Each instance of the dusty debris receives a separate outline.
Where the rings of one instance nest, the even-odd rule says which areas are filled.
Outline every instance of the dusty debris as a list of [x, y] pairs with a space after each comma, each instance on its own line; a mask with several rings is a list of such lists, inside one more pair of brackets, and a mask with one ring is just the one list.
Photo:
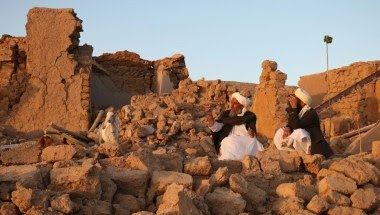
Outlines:
[[[350, 156], [339, 154], [327, 160], [322, 155], [307, 155], [294, 151], [277, 151], [270, 140], [276, 128], [282, 126], [287, 94], [293, 89], [285, 86], [286, 74], [278, 70], [278, 64], [273, 61], [263, 61], [260, 85], [245, 85], [221, 81], [191, 80], [186, 69], [183, 54], [152, 62], [141, 59], [139, 55], [125, 51], [96, 57], [96, 62], [92, 64], [92, 47], [78, 46], [81, 23], [72, 10], [47, 9], [35, 8], [29, 12], [27, 38], [2, 37], [0, 44], [0, 96], [0, 119], [6, 115], [6, 125], [13, 125], [13, 132], [8, 128], [0, 129], [0, 214], [160, 214], [271, 214], [376, 214], [380, 209], [380, 159], [377, 141], [372, 144], [372, 151]], [[237, 90], [254, 101], [250, 109], [258, 114], [258, 131], [266, 141], [266, 150], [254, 156], [246, 156], [240, 161], [218, 161], [203, 106], [213, 106], [215, 117], [228, 108], [230, 96]], [[359, 122], [363, 126], [373, 121], [375, 111], [365, 98], [380, 90], [378, 82], [353, 94], [340, 103], [353, 103], [362, 117]], [[329, 87], [325, 95], [326, 99], [334, 94], [333, 85], [343, 82], [337, 78], [336, 72], [363, 71], [355, 80], [376, 70], [378, 62], [369, 62], [326, 73], [331, 79], [325, 84]], [[43, 30], [40, 25], [48, 18], [48, 23], [58, 17], [58, 21], [53, 30], [62, 25], [69, 28], [47, 31], [48, 43], [54, 48], [44, 65], [40, 57], [39, 40], [34, 34]], [[31, 132], [35, 129], [43, 131], [50, 121], [54, 122], [51, 126], [55, 131], [51, 138], [38, 132], [39, 139], [29, 141], [9, 136], [18, 132]], [[333, 135], [356, 130], [356, 124], [342, 117], [333, 122]], [[95, 103], [102, 97], [90, 98], [90, 88], [94, 95], [112, 95], [125, 95], [122, 102], [116, 104], [112, 97], [109, 103]], [[96, 107], [96, 111], [102, 109], [90, 129], [90, 107]], [[332, 107], [352, 116], [352, 108], [343, 108], [342, 104], [336, 104]], [[96, 82], [107, 79], [103, 92], [96, 92]], [[54, 139], [54, 134], [74, 144], [64, 144]], [[55, 32], [62, 43], [54, 44]], [[349, 144], [337, 143], [338, 147], [346, 148]], [[26, 55], [31, 62], [26, 67]], [[30, 89], [30, 84], [35, 84], [37, 88]], [[28, 107], [28, 113], [22, 111], [24, 107]]]

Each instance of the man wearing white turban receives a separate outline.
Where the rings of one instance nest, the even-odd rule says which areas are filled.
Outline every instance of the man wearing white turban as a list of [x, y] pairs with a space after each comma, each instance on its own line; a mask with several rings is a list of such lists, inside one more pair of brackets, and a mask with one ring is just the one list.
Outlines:
[[217, 153], [218, 152], [220, 160], [241, 160], [246, 155], [256, 155], [257, 151], [261, 151], [265, 149], [263, 147], [256, 137], [256, 116], [254, 113], [246, 110], [250, 103], [249, 99], [243, 96], [238, 92], [236, 92], [231, 95], [231, 109], [223, 112], [217, 120], [214, 120], [211, 109], [207, 110], [208, 124], [213, 133], [213, 139]]
[[322, 154], [327, 158], [334, 154], [333, 152], [324, 138], [320, 127], [320, 123], [318, 115], [314, 109], [310, 107], [312, 100], [311, 96], [302, 88], [298, 88], [294, 94], [289, 95], [288, 102], [290, 106], [286, 109], [288, 113], [288, 122], [286, 126], [277, 130], [274, 138], [274, 142], [277, 148], [281, 150], [298, 150], [303, 151], [307, 154]]

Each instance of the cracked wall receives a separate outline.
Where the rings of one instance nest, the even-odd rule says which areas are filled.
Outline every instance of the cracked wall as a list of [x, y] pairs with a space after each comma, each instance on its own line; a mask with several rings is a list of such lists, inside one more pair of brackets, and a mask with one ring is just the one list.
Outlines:
[[[335, 103], [332, 104], [331, 107], [320, 113], [322, 129], [327, 136], [333, 136], [340, 135], [352, 130], [374, 123], [380, 119], [380, 82], [378, 77], [377, 80], [358, 88], [351, 93]], [[327, 72], [301, 77], [298, 83], [302, 87], [308, 91], [316, 102], [312, 103], [316, 106], [329, 99], [356, 83], [380, 69], [380, 61], [370, 61], [368, 62], [359, 62], [351, 64], [351, 65], [327, 71]]]
[[19, 37], [14, 37], [7, 35], [3, 35], [0, 40], [0, 122], [4, 121], [4, 119], [7, 115], [10, 110], [19, 102], [22, 95], [26, 91], [26, 86], [30, 76], [26, 70], [26, 42], [25, 38]]
[[286, 125], [287, 116], [285, 111], [287, 106], [287, 97], [289, 93], [290, 88], [285, 86], [285, 82], [287, 78], [287, 75], [279, 70], [277, 70], [277, 63], [274, 61], [266, 60], [262, 62], [262, 72], [260, 78], [260, 83], [256, 86], [254, 98], [253, 103], [251, 109], [257, 116], [257, 121], [256, 126], [258, 135], [265, 139], [269, 138], [273, 138], [276, 130], [281, 127]]
[[[47, 128], [48, 124], [52, 122], [73, 131], [87, 130], [89, 126], [90, 106], [90, 79], [91, 67], [92, 47], [87, 45], [79, 46], [79, 39], [82, 29], [81, 20], [77, 18], [73, 9], [62, 9], [34, 8], [28, 12], [28, 21], [26, 26], [27, 34], [26, 38], [20, 39], [18, 43], [18, 47], [23, 47], [15, 51], [16, 56], [21, 56], [22, 50], [25, 49], [26, 56], [26, 70], [23, 61], [19, 62], [20, 57], [14, 58], [5, 64], [15, 67], [17, 65], [16, 71], [21, 71], [24, 75], [25, 90], [19, 95], [19, 103], [12, 105], [11, 99], [8, 100], [8, 106], [6, 109], [7, 102], [2, 101], [1, 111], [5, 112], [3, 119], [5, 129], [8, 134], [28, 137], [32, 137], [41, 135], [43, 130]], [[1, 91], [4, 95], [4, 89], [9, 89], [12, 82], [2, 79]], [[2, 63], [1, 73], [4, 73], [4, 60]], [[26, 46], [22, 46], [22, 41], [25, 41]]]
[[93, 57], [93, 71], [91, 81], [93, 87], [91, 96], [92, 106], [93, 110], [103, 109], [111, 106], [118, 108], [130, 103], [131, 96], [149, 93], [171, 93], [173, 89], [178, 88], [179, 82], [189, 77], [188, 72], [185, 64], [184, 55], [176, 54], [171, 57], [153, 61], [145, 60], [135, 53], [127, 51], [120, 51], [113, 54], [106, 53], [98, 57]]

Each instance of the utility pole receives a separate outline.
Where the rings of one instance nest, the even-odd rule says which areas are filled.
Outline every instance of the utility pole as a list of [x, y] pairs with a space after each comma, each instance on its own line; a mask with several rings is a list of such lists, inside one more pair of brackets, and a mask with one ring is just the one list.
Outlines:
[[[329, 69], [328, 58], [328, 44], [331, 43], [333, 38], [328, 35], [325, 35], [324, 37], [324, 41], [326, 44], [326, 55], [327, 63], [327, 67], [326, 71], [330, 70]], [[331, 107], [330, 107], [329, 116], [329, 131], [328, 142], [331, 143], [331, 134], [332, 120]], [[329, 106], [332, 106], [331, 105], [331, 100], [329, 100]]]
[[329, 66], [328, 55], [328, 44], [331, 43], [332, 43], [333, 38], [328, 35], [325, 35], [324, 37], [324, 41], [326, 44], [326, 51], [327, 65], [327, 70], [329, 70]]

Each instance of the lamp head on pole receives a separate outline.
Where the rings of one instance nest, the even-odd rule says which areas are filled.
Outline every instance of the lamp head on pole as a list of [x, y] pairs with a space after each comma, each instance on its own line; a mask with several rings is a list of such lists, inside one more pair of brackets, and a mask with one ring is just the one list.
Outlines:
[[331, 43], [332, 43], [333, 38], [331, 36], [327, 35], [325, 35], [324, 38], [324, 42], [328, 44]]

